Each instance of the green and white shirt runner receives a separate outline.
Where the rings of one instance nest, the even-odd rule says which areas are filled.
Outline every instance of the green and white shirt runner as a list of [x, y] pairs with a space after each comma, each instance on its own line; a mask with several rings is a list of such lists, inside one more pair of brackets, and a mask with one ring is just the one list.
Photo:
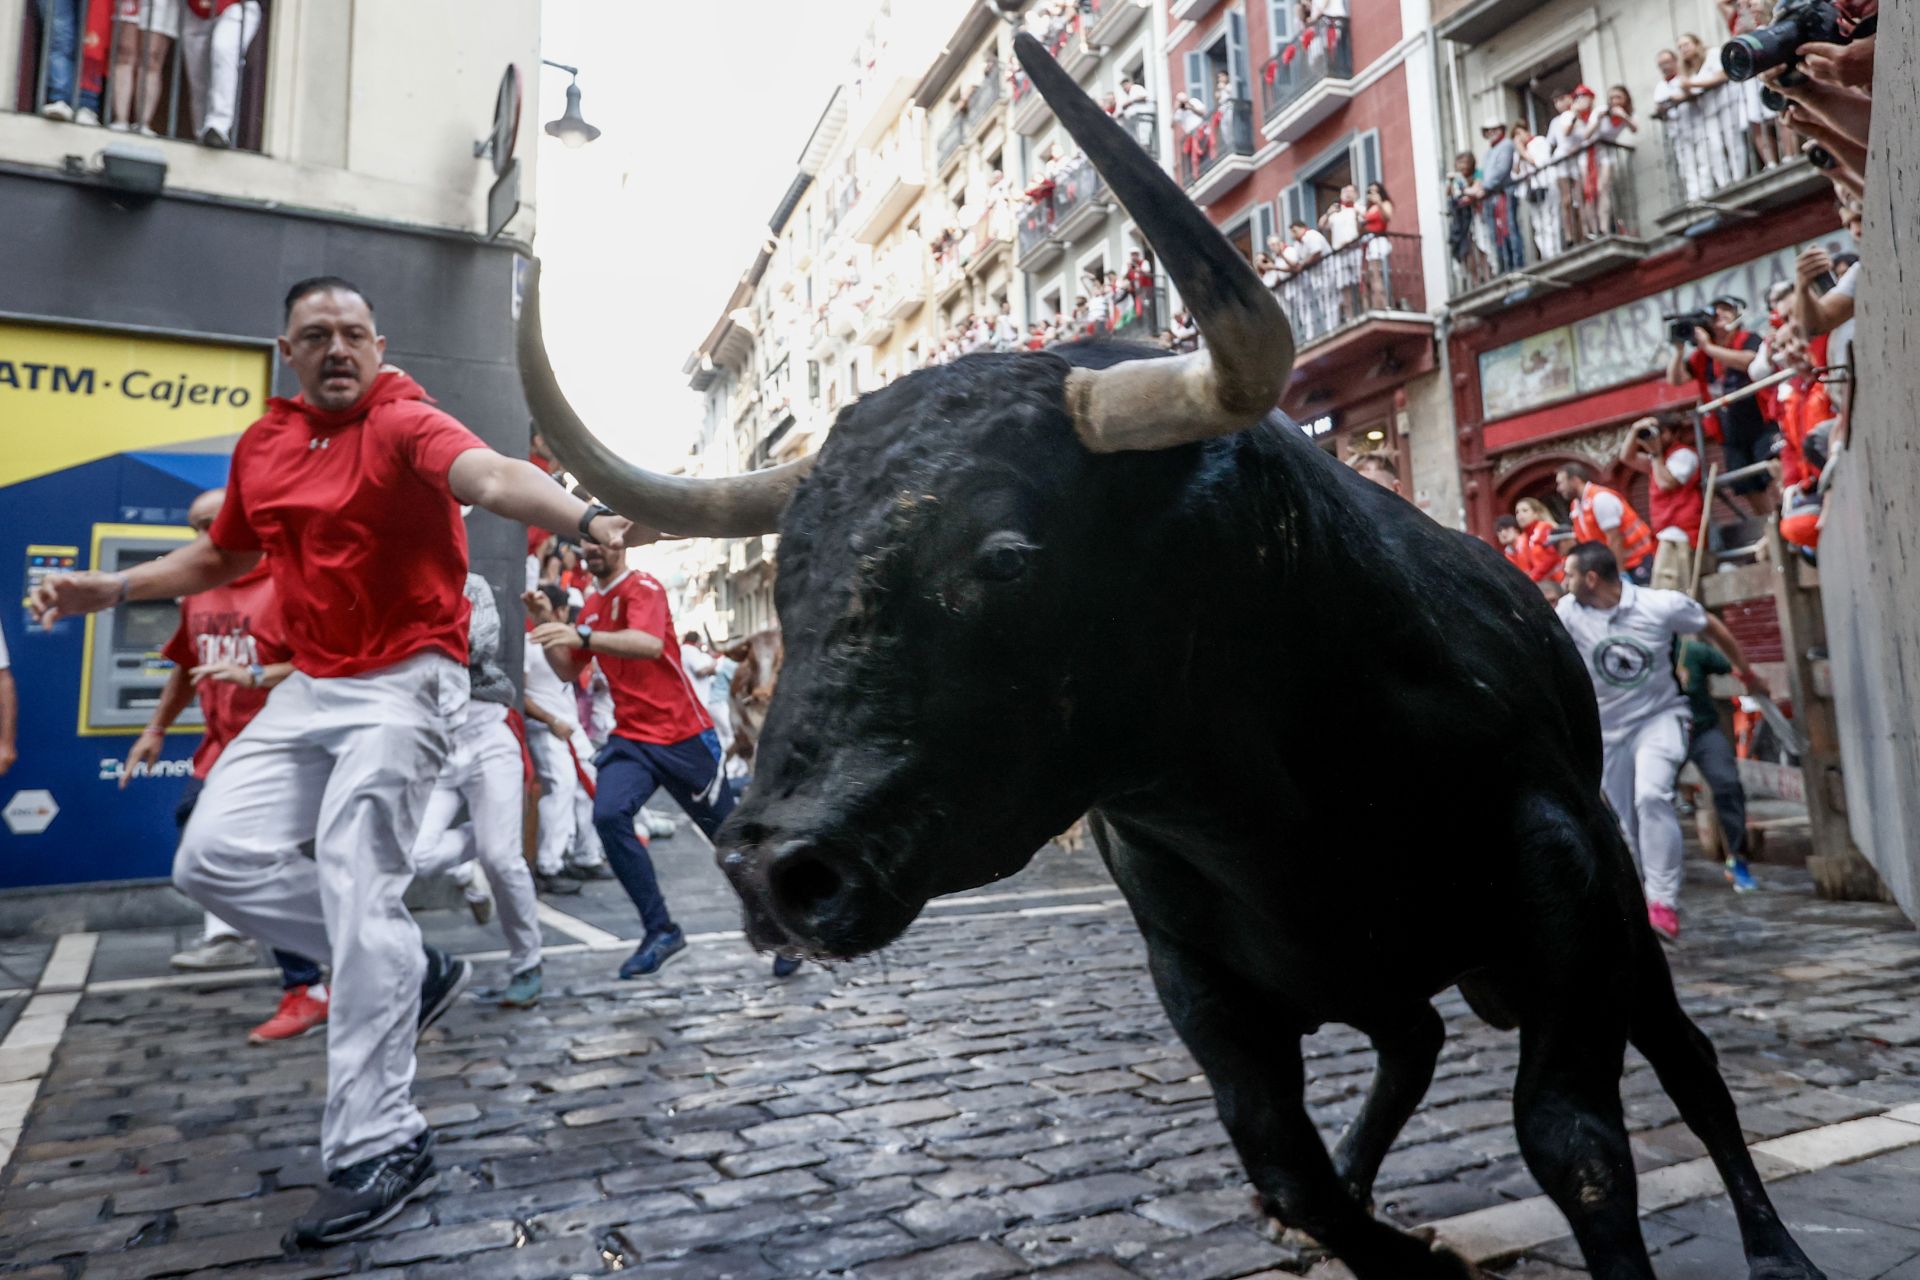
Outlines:
[[1556, 610], [1587, 665], [1597, 700], [1604, 741], [1610, 748], [1649, 720], [1664, 713], [1685, 717], [1688, 708], [1675, 674], [1674, 639], [1679, 635], [1700, 633], [1707, 624], [1707, 613], [1700, 603], [1682, 592], [1641, 587], [1623, 580], [1621, 599], [1611, 611], [1582, 606], [1570, 593], [1561, 599]]

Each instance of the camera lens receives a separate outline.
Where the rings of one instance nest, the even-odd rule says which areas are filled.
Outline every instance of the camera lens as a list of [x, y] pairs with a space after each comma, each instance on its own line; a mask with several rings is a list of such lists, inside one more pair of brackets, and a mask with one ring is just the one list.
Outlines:
[[1761, 89], [1760, 98], [1766, 109], [1777, 114], [1786, 110], [1790, 104], [1788, 99], [1771, 86], [1765, 86]]
[[1837, 160], [1830, 151], [1820, 144], [1813, 144], [1807, 148], [1805, 153], [1809, 161], [1815, 168], [1825, 171], [1834, 169], [1837, 165]]

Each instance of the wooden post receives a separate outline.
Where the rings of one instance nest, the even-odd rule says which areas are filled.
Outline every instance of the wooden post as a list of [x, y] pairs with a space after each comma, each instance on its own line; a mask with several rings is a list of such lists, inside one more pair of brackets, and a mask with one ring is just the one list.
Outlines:
[[1807, 743], [1801, 764], [1812, 846], [1807, 864], [1821, 896], [1832, 899], [1878, 901], [1887, 898], [1876, 871], [1853, 846], [1848, 828], [1835, 715], [1831, 702], [1817, 693], [1810, 650], [1826, 644], [1824, 619], [1818, 589], [1799, 584], [1802, 563], [1789, 553], [1779, 531], [1778, 516], [1767, 519], [1766, 538], [1794, 717]]

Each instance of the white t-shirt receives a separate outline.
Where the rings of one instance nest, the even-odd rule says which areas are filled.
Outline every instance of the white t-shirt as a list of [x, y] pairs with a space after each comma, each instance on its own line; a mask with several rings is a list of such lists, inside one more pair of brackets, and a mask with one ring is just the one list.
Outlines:
[[577, 728], [578, 713], [576, 700], [570, 688], [562, 682], [552, 668], [541, 646], [527, 642], [523, 649], [524, 697], [527, 703]]
[[[1691, 448], [1681, 447], [1665, 457], [1664, 462], [1669, 472], [1684, 486], [1697, 474], [1699, 462], [1698, 454]], [[1676, 526], [1671, 525], [1656, 531], [1656, 540], [1691, 545], [1692, 541], [1686, 531]]]
[[1624, 505], [1620, 498], [1610, 493], [1600, 493], [1593, 496], [1588, 505], [1597, 525], [1603, 530], [1608, 531], [1620, 529], [1624, 516]]
[[1612, 611], [1582, 606], [1571, 593], [1561, 598], [1556, 611], [1587, 666], [1597, 700], [1604, 743], [1610, 748], [1652, 718], [1661, 715], [1687, 716], [1687, 704], [1675, 674], [1674, 637], [1700, 633], [1707, 625], [1705, 607], [1683, 592], [1645, 588], [1623, 580], [1620, 602]]
[[1546, 134], [1552, 157], [1556, 159], [1569, 153], [1576, 145], [1572, 136], [1578, 117], [1571, 109], [1555, 116], [1549, 125]]
[[1328, 212], [1328, 229], [1331, 233], [1330, 240], [1332, 249], [1339, 249], [1360, 238], [1361, 214], [1358, 208], [1342, 204], [1335, 207]]
[[1331, 253], [1331, 245], [1325, 236], [1317, 229], [1308, 228], [1296, 243], [1298, 247], [1299, 256], [1303, 264], [1309, 264]]
[[[1849, 360], [1854, 330], [1854, 317], [1850, 317], [1832, 330], [1829, 339], [1827, 362], [1829, 366], [1842, 366]], [[1836, 282], [1833, 293], [1855, 299], [1861, 263], [1855, 261]]]

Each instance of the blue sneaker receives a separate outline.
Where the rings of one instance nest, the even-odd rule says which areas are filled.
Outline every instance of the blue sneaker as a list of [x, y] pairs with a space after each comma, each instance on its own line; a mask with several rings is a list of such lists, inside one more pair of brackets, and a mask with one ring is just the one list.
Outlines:
[[1761, 887], [1752, 875], [1745, 859], [1734, 855], [1725, 861], [1725, 874], [1727, 879], [1737, 893], [1748, 893], [1758, 891]]
[[512, 976], [507, 986], [496, 998], [500, 1007], [515, 1008], [530, 1008], [538, 1003], [542, 993], [542, 967], [537, 964]]
[[798, 958], [776, 953], [772, 963], [772, 976], [777, 979], [784, 979], [793, 975], [801, 966], [802, 961]]
[[687, 945], [683, 931], [676, 925], [667, 930], [647, 936], [636, 950], [620, 967], [619, 975], [622, 980], [655, 974], [674, 956], [683, 951]]

